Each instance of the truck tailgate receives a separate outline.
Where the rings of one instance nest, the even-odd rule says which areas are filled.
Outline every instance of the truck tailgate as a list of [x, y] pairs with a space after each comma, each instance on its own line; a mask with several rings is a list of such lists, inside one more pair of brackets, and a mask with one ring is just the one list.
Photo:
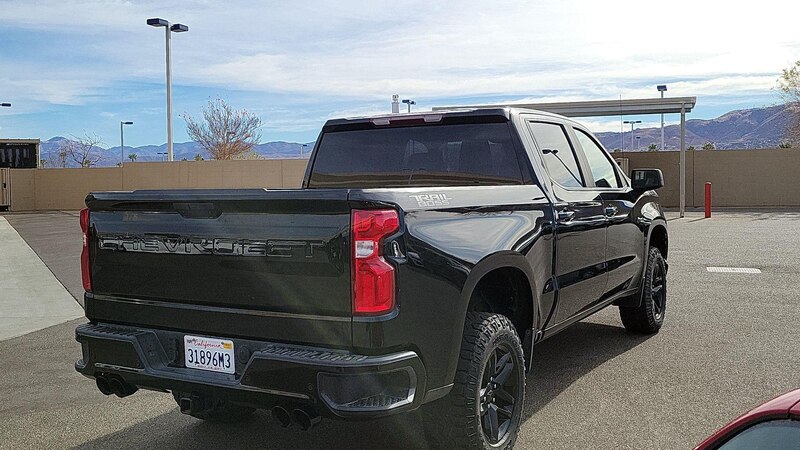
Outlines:
[[349, 251], [350, 208], [345, 190], [251, 190], [140, 191], [91, 194], [87, 199], [90, 216], [92, 294], [87, 295], [87, 315], [90, 319], [154, 326], [161, 325], [209, 334], [304, 342], [327, 342], [345, 346], [350, 344], [350, 323], [352, 312]]

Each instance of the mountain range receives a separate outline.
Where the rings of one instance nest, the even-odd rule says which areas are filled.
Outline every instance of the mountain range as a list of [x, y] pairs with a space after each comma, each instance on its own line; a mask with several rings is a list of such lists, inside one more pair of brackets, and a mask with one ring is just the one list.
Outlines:
[[[731, 111], [715, 119], [691, 119], [686, 121], [686, 146], [702, 147], [706, 143], [713, 143], [716, 149], [776, 148], [785, 141], [786, 131], [793, 114], [787, 105], [774, 106]], [[660, 127], [637, 129], [633, 132], [635, 141], [631, 144], [631, 132], [600, 132], [595, 134], [608, 150], [620, 149], [645, 151], [651, 143], [660, 148]], [[279, 141], [257, 144], [253, 150], [264, 159], [294, 158], [307, 158], [315, 142], [302, 143]], [[128, 155], [134, 152], [137, 156], [136, 161], [160, 161], [165, 159], [166, 144], [135, 147], [125, 147], [125, 161], [130, 162]], [[67, 138], [57, 136], [41, 143], [41, 158], [48, 167], [58, 166], [59, 148]], [[174, 160], [194, 160], [197, 154], [207, 159], [206, 154], [196, 142], [174, 143]], [[110, 148], [96, 147], [94, 151], [103, 156], [96, 166], [115, 166], [120, 160], [120, 146]], [[680, 145], [680, 125], [667, 125], [665, 129], [665, 145], [667, 150], [677, 150]], [[75, 162], [67, 161], [68, 167], [76, 167]]]
[[[310, 152], [315, 142], [302, 143], [279, 141], [257, 144], [253, 150], [263, 159], [272, 159], [308, 158]], [[129, 155], [136, 154], [136, 162], [161, 161], [166, 159], [166, 144], [160, 145], [148, 145], [136, 147], [125, 146], [124, 161], [131, 162]], [[40, 146], [40, 157], [45, 163], [45, 167], [59, 167], [59, 151], [63, 144], [71, 139], [60, 136], [57, 136], [42, 142]], [[194, 160], [198, 154], [207, 159], [208, 155], [195, 141], [186, 142], [173, 144], [174, 160]], [[92, 153], [102, 156], [95, 166], [113, 166], [119, 163], [121, 155], [119, 146], [107, 148], [95, 146]], [[78, 167], [77, 163], [67, 158], [67, 167]]]
[[[787, 105], [774, 106], [731, 111], [714, 119], [691, 119], [686, 121], [686, 147], [693, 146], [699, 149], [706, 143], [712, 143], [718, 149], [776, 148], [786, 140], [786, 130], [792, 118], [793, 113]], [[638, 129], [634, 130], [634, 141], [632, 145], [630, 130], [623, 132], [601, 132], [595, 134], [607, 149], [646, 150], [651, 143], [660, 148], [660, 127]], [[676, 150], [680, 148], [680, 125], [667, 125], [665, 129], [665, 146], [667, 150]]]

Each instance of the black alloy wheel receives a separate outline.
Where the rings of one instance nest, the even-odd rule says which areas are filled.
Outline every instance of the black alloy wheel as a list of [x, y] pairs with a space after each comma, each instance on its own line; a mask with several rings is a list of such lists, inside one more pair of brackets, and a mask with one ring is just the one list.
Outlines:
[[654, 247], [649, 249], [647, 262], [644, 277], [639, 295], [640, 301], [638, 306], [620, 306], [620, 315], [622, 322], [626, 329], [632, 332], [642, 334], [653, 334], [658, 332], [663, 324], [665, 318], [667, 305], [667, 282], [666, 278], [667, 270], [666, 263], [659, 249]]
[[511, 427], [515, 404], [518, 395], [519, 387], [517, 377], [513, 376], [515, 372], [515, 361], [511, 350], [504, 342], [492, 352], [485, 365], [480, 392], [480, 410], [483, 434], [491, 445], [496, 445], [505, 439]]
[[662, 320], [665, 311], [666, 303], [666, 283], [663, 263], [661, 264], [655, 264], [653, 269], [652, 278], [652, 284], [650, 289], [651, 293], [651, 298], [653, 303], [655, 319], [658, 321]]
[[480, 312], [471, 312], [467, 314], [458, 365], [452, 389], [448, 395], [436, 401], [426, 404], [420, 409], [426, 438], [430, 447], [438, 449], [469, 449], [488, 450], [513, 448], [522, 422], [525, 391], [525, 361], [521, 343], [515, 327], [508, 318], [500, 314]]

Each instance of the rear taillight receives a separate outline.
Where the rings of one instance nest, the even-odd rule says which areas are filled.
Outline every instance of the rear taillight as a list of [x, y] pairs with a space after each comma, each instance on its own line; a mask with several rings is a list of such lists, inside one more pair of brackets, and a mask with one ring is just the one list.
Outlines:
[[352, 215], [352, 245], [353, 267], [353, 305], [355, 314], [379, 314], [391, 311], [395, 304], [395, 268], [382, 257], [382, 242], [384, 238], [396, 232], [399, 228], [399, 220], [397, 212], [393, 210], [353, 210]]
[[92, 292], [91, 276], [90, 271], [89, 237], [89, 212], [88, 208], [85, 208], [80, 211], [80, 224], [83, 236], [83, 243], [81, 255], [81, 268], [83, 285], [85, 292]]

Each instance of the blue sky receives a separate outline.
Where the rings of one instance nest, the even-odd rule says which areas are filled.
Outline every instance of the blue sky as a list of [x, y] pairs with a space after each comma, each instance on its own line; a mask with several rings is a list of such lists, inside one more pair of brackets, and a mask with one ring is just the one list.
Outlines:
[[[0, 101], [14, 103], [12, 108], [0, 108], [0, 138], [42, 138], [97, 133], [108, 146], [118, 145], [120, 120], [133, 120], [136, 125], [126, 128], [126, 145], [162, 144], [165, 140], [164, 31], [144, 25], [150, 16], [188, 24], [190, 32], [173, 35], [173, 100], [175, 141], [188, 141], [181, 113], [198, 114], [207, 100], [218, 97], [259, 114], [263, 121], [262, 140], [312, 141], [327, 118], [389, 111], [392, 93], [417, 100], [417, 111], [443, 105], [531, 101], [637, 98], [657, 95], [655, 84], [667, 83], [670, 96], [698, 96], [698, 106], [689, 118], [711, 118], [733, 109], [771, 105], [781, 101], [772, 89], [780, 70], [800, 58], [800, 36], [795, 32], [794, 19], [800, 15], [800, 2], [762, 1], [740, 6], [721, 1], [619, 2], [614, 1], [460, 2], [401, 1], [383, 2], [326, 1], [304, 2], [201, 1], [197, 2], [88, 0], [0, 1]], [[584, 119], [594, 131], [619, 131], [619, 117]], [[645, 126], [657, 124], [658, 116], [642, 117]]]

